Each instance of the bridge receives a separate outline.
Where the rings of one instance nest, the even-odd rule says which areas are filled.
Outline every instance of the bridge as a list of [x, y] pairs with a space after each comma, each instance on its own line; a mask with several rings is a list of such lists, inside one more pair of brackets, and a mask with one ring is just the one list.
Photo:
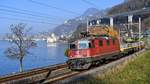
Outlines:
[[[150, 7], [146, 8], [144, 8], [142, 9], [129, 12], [121, 13], [113, 15], [104, 16], [95, 20], [92, 20], [87, 23], [87, 26], [93, 26], [102, 25], [100, 24], [108, 25], [113, 26], [111, 27], [118, 25], [116, 26], [120, 25], [127, 26], [128, 32], [127, 30], [128, 34], [132, 37], [133, 36], [132, 27], [132, 26], [136, 24], [136, 26], [137, 24], [139, 28], [138, 31], [139, 29], [138, 36], [140, 41], [141, 36], [142, 22], [143, 19], [150, 17]], [[119, 34], [121, 30], [121, 27], [119, 27]], [[89, 30], [88, 28], [90, 27], [87, 27], [87, 31]]]
[[150, 17], [150, 7], [148, 8], [144, 8], [142, 9], [129, 12], [121, 13], [113, 15], [104, 16], [95, 20], [88, 21], [90, 22], [88, 23], [89, 25], [104, 24], [113, 26], [115, 24], [121, 24], [130, 23], [128, 22], [133, 23], [138, 23], [139, 22], [139, 18], [144, 19]]

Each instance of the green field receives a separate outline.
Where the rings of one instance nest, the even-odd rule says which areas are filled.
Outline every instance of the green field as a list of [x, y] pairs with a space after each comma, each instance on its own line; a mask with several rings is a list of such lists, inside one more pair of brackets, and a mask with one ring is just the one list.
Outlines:
[[99, 74], [95, 76], [93, 76], [88, 80], [79, 81], [74, 84], [150, 84], [150, 51], [145, 51], [145, 52], [133, 60], [127, 61], [121, 65], [120, 65], [115, 68], [111, 70], [106, 71], [104, 74]]

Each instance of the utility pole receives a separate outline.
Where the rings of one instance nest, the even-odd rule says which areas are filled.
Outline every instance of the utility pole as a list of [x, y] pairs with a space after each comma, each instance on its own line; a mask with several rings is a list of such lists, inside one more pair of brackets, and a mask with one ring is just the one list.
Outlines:
[[141, 17], [139, 17], [139, 40], [140, 42], [141, 34]]
[[129, 33], [132, 38], [133, 36], [132, 26], [133, 24], [133, 15], [129, 15], [128, 18], [128, 28], [130, 33]]
[[139, 49], [141, 49], [140, 45], [141, 33], [141, 17], [139, 17]]
[[88, 34], [89, 28], [88, 26], [89, 26], [88, 22], [89, 24], [88, 20], [88, 16], [87, 19], [87, 29], [86, 30]]
[[113, 17], [110, 17], [110, 26], [113, 27], [114, 26]]

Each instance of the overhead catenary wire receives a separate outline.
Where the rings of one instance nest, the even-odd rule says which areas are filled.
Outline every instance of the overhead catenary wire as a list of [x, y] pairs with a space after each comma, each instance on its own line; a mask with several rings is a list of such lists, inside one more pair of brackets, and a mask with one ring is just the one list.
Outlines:
[[24, 9], [19, 9], [17, 8], [4, 5], [0, 5], [0, 8], [5, 8], [15, 10], [24, 12], [29, 13], [33, 13], [31, 14], [35, 13], [33, 14], [39, 14], [41, 16], [45, 16], [43, 17], [48, 16], [50, 17], [48, 18], [58, 19], [56, 18], [60, 19], [64, 19], [64, 17], [57, 16], [48, 14], [35, 11], [28, 10]]
[[83, 2], [89, 5], [93, 6], [97, 8], [99, 8], [97, 5], [87, 0], [82, 0]]
[[0, 8], [0, 11], [2, 11], [6, 12], [19, 14], [32, 16], [33, 17], [44, 18], [49, 20], [53, 20], [55, 19], [50, 19], [50, 17], [46, 16], [36, 15], [31, 13], [27, 13], [19, 11], [7, 9]]
[[15, 16], [23, 18], [24, 18], [28, 19], [26, 18], [30, 19], [34, 20], [32, 19], [37, 20], [39, 20], [37, 21], [42, 20], [52, 22], [48, 20], [47, 20], [43, 18], [44, 19], [38, 18], [40, 19], [36, 18], [35, 18], [31, 16], [22, 15], [18, 14], [7, 13], [2, 11], [0, 11], [0, 15], [4, 15], [11, 16], [15, 17]]
[[57, 23], [53, 23], [41, 21], [37, 21], [24, 19], [17, 18], [7, 17], [1, 17], [0, 15], [0, 19], [15, 20], [22, 21], [30, 22], [35, 23], [50, 24], [57, 25], [59, 25]]
[[38, 1], [32, 0], [28, 0], [29, 2], [43, 6], [51, 8], [64, 12], [76, 15], [81, 15], [81, 14], [76, 12], [65, 9], [57, 7], [44, 3]]
[[[0, 11], [1, 13], [0, 14], [10, 15], [16, 17], [17, 16], [17, 18], [19, 14], [19, 16], [23, 18], [24, 18], [28, 19], [26, 18], [30, 19], [34, 19], [34, 21], [21, 19], [22, 20], [30, 22], [32, 22], [45, 23], [59, 25], [57, 21], [55, 20], [57, 19], [53, 19], [50, 17], [48, 17], [48, 13], [46, 17], [46, 13], [44, 17], [44, 13], [39, 13], [40, 15], [33, 14], [33, 13], [37, 13], [39, 12], [34, 12], [29, 10], [14, 8], [15, 7], [11, 7], [7, 6], [9, 7], [2, 5], [0, 5]], [[20, 17], [19, 19], [14, 18], [16, 19], [14, 19], [13, 17], [13, 20], [20, 20]], [[58, 18], [56, 15], [55, 18], [57, 18], [61, 19], [58, 15]], [[40, 20], [44, 20], [44, 22], [42, 21], [38, 21]], [[11, 21], [12, 19], [11, 17], [11, 19], [9, 18]], [[53, 21], [54, 23], [50, 23]], [[18, 14], [18, 15], [16, 15], [14, 14]], [[5, 14], [8, 13], [10, 14]], [[41, 19], [36, 19], [39, 18]], [[52, 21], [50, 21], [51, 19]], [[16, 10], [13, 10], [14, 9]]]

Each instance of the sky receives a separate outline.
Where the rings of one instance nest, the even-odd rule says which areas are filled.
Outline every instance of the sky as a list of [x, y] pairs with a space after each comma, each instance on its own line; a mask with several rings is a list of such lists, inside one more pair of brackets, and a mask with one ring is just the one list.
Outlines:
[[33, 33], [38, 32], [50, 31], [58, 25], [69, 19], [79, 16], [85, 12], [88, 8], [96, 8], [100, 10], [113, 7], [114, 6], [118, 4], [123, 2], [125, 0], [0, 0], [0, 35], [7, 33], [9, 33], [9, 26], [12, 24], [24, 23], [27, 24], [27, 27], [31, 27], [33, 28], [32, 31]]

